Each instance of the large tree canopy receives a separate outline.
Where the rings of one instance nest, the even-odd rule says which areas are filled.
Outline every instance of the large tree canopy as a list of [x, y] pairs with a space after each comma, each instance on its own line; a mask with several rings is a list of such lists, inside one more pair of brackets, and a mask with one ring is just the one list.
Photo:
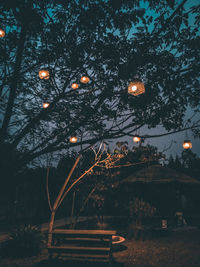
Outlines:
[[[192, 5], [191, 1], [113, 0], [97, 1], [89, 0], [85, 1], [79, 0], [74, 1], [54, 0], [43, 1], [29, 0], [3, 0], [0, 9], [0, 26], [6, 33], [4, 37], [0, 39], [0, 59], [1, 127], [0, 131], [2, 160], [1, 165], [5, 166], [7, 161], [11, 164], [13, 160], [18, 168], [45, 154], [58, 151], [82, 144], [92, 144], [98, 141], [130, 135], [143, 126], [154, 127], [161, 125], [168, 131], [178, 131], [185, 127], [184, 117], [188, 107], [199, 113], [200, 94], [199, 67], [200, 58], [199, 15], [200, 6]], [[127, 93], [128, 85], [136, 76], [142, 80], [145, 85], [146, 93], [138, 96], [133, 96]], [[50, 79], [46, 80], [39, 79], [38, 72], [42, 69], [48, 69], [50, 73]], [[87, 75], [90, 79], [89, 84], [80, 84], [81, 75]], [[73, 135], [77, 135], [79, 141], [75, 144], [69, 143], [69, 137]], [[79, 88], [75, 90], [71, 88], [73, 82], [79, 83]], [[47, 109], [42, 109], [43, 102], [47, 102], [51, 105]], [[196, 122], [192, 122], [186, 126], [193, 127]]]

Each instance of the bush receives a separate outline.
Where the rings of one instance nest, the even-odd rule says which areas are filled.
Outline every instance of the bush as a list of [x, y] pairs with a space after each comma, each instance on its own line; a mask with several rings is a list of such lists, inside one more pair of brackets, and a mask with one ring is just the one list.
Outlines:
[[41, 249], [41, 247], [43, 243], [43, 236], [41, 232], [38, 227], [29, 225], [24, 225], [17, 228], [11, 232], [9, 234], [9, 240], [8, 240], [1, 244], [1, 249], [0, 247], [1, 254], [2, 256], [7, 257], [22, 257], [38, 255]]
[[141, 199], [137, 198], [136, 198], [133, 200], [135, 201], [130, 203], [130, 215], [134, 217], [136, 225], [143, 225], [145, 219], [147, 219], [151, 218], [155, 215], [156, 211], [156, 208], [152, 206], [151, 205], [151, 204], [146, 202]]

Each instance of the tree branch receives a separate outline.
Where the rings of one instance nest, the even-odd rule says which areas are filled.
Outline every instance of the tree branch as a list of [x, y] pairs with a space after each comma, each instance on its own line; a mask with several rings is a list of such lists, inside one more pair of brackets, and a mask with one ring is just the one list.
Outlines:
[[0, 130], [0, 142], [3, 143], [6, 135], [8, 126], [12, 115], [12, 112], [16, 94], [16, 92], [19, 80], [19, 74], [21, 66], [23, 53], [24, 49], [25, 41], [26, 40], [27, 28], [24, 24], [21, 29], [21, 30], [18, 47], [17, 49], [15, 65], [10, 87], [10, 92], [8, 101], [6, 111], [3, 122], [2, 127]]

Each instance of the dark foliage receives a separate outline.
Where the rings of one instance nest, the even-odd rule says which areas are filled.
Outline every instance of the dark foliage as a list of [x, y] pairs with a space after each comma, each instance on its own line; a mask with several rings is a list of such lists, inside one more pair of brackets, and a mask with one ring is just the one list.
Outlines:
[[[124, 1], [118, 0], [100, 1], [87, 0], [69, 1], [55, 0], [33, 1], [22, 0], [14, 1], [10, 0], [0, 2], [0, 27], [6, 31], [5, 38], [0, 38], [0, 97], [0, 157], [1, 185], [2, 191], [7, 192], [13, 205], [15, 198], [15, 189], [20, 182], [20, 177], [28, 163], [33, 166], [44, 164], [48, 157], [52, 157], [52, 162], [59, 159], [61, 153], [74, 147], [78, 150], [102, 140], [117, 139], [123, 136], [133, 136], [138, 130], [144, 126], [151, 128], [162, 125], [166, 131], [179, 131], [187, 125], [191, 128], [197, 127], [195, 132], [198, 136], [198, 121], [191, 120], [186, 123], [185, 116], [188, 106], [198, 115], [200, 102], [199, 69], [200, 56], [199, 47], [199, 5], [186, 6], [184, 1], [154, 1], [150, 0], [142, 2], [137, 0]], [[127, 93], [127, 89], [129, 82], [139, 77], [145, 85], [146, 93], [135, 97]], [[40, 80], [37, 72], [42, 69], [48, 69], [50, 73], [50, 80]], [[80, 84], [80, 78], [85, 74], [91, 79], [88, 84]], [[78, 136], [78, 143], [70, 143], [69, 138], [74, 135]], [[79, 83], [79, 88], [75, 90], [71, 88], [73, 82]], [[42, 109], [43, 102], [50, 102], [50, 107]]]
[[184, 150], [181, 155], [182, 156], [176, 156], [174, 159], [171, 155], [168, 162], [168, 167], [169, 167], [187, 174], [188, 175], [196, 179], [200, 180], [200, 159], [198, 155], [193, 152], [191, 151], [193, 150], [187, 149], [189, 150]]
[[[184, 125], [184, 115], [188, 105], [198, 113], [199, 97], [199, 81], [198, 77], [199, 49], [199, 27], [198, 6], [194, 6], [186, 9], [184, 2], [172, 1], [145, 1], [146, 7], [142, 6], [140, 1], [54, 1], [27, 1], [3, 1], [0, 7], [1, 14], [0, 19], [1, 27], [6, 29], [6, 36], [0, 40], [1, 52], [1, 103], [0, 107], [2, 123], [0, 133], [1, 140], [0, 145], [10, 144], [8, 155], [10, 159], [17, 150], [21, 154], [17, 157], [16, 171], [35, 159], [44, 155], [82, 144], [91, 144], [103, 139], [117, 138], [126, 135], [132, 135], [134, 131], [146, 125], [151, 128], [162, 124], [166, 130], [180, 130]], [[136, 75], [145, 82], [146, 94], [136, 97], [127, 94], [127, 85]], [[89, 75], [90, 83], [86, 85], [81, 83], [77, 91], [71, 89], [72, 82], [79, 82], [82, 75]], [[38, 71], [42, 68], [47, 68], [50, 72], [50, 80], [39, 80]], [[78, 135], [78, 143], [74, 144], [69, 143], [69, 137], [74, 134]], [[51, 104], [46, 110], [42, 109], [42, 104], [45, 100]], [[155, 12], [155, 16], [151, 15], [151, 9]], [[194, 127], [194, 123], [189, 126]]]
[[39, 229], [30, 225], [23, 225], [25, 226], [21, 226], [9, 233], [9, 240], [8, 240], [1, 244], [0, 250], [3, 257], [24, 257], [37, 255], [39, 254], [41, 250], [41, 246], [43, 242], [43, 238], [44, 238]]

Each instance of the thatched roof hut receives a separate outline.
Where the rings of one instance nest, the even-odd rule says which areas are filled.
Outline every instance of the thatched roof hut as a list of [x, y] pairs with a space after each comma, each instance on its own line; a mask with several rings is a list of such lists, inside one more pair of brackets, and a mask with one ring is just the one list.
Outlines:
[[[200, 181], [197, 180], [189, 176], [175, 170], [159, 165], [152, 165], [136, 172], [124, 179], [121, 183], [119, 187], [118, 195], [121, 203], [127, 203], [136, 197], [141, 198], [157, 207], [160, 206], [160, 210], [172, 212], [181, 209], [185, 204], [186, 209], [192, 212], [197, 207], [196, 203], [199, 203], [200, 189]], [[186, 199], [186, 204], [182, 203], [183, 198]]]
[[163, 184], [165, 183], [180, 183], [185, 184], [200, 185], [200, 181], [197, 180], [187, 175], [167, 167], [164, 167], [160, 165], [152, 165], [137, 172], [129, 176], [128, 178], [124, 179], [122, 183], [129, 183], [127, 184], [134, 183], [138, 183], [136, 182], [143, 183]]

